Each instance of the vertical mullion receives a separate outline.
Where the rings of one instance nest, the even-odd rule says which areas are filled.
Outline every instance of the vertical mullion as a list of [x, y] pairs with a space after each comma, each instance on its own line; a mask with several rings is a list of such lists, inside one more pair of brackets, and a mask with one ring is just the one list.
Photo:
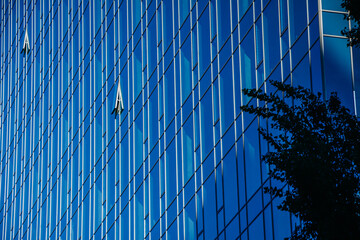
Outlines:
[[[44, 161], [43, 152], [41, 148], [39, 155], [40, 162], [38, 164], [38, 189], [37, 194], [38, 192], [37, 207], [37, 215], [38, 213], [36, 224], [37, 222], [36, 231], [36, 232], [41, 234], [43, 233], [42, 228], [42, 214], [43, 210], [41, 206], [41, 202], [42, 196], [41, 187], [43, 183], [43, 179], [45, 179], [45, 176], [43, 176], [44, 168]], [[44, 120], [44, 104], [43, 98], [40, 103], [39, 109], [40, 115], [39, 119], [41, 127], [39, 127], [39, 137], [44, 135], [40, 134], [43, 132], [44, 126], [45, 125]], [[40, 10], [39, 15], [42, 16], [39, 22], [44, 27], [44, 23], [43, 18], [44, 20], [43, 12], [42, 8], [43, 8], [42, 0], [40, 0]], [[44, 48], [40, 48], [40, 63], [43, 67], [44, 65]], [[42, 82], [44, 69], [42, 68], [39, 75], [40, 82]], [[40, 42], [43, 42], [43, 36], [44, 38], [43, 29], [39, 34], [40, 38], [39, 39]], [[43, 86], [42, 83], [40, 87], [40, 92], [43, 93]], [[41, 147], [43, 144], [43, 138], [41, 137], [40, 144]]]
[[84, 134], [85, 126], [85, 107], [84, 109], [85, 103], [85, 79], [81, 83], [81, 78], [85, 77], [85, 50], [84, 45], [85, 47], [84, 37], [85, 39], [84, 23], [86, 19], [84, 19], [84, 2], [81, 2], [81, 10], [82, 14], [80, 27], [79, 32], [79, 46], [81, 46], [81, 50], [80, 55], [79, 62], [81, 66], [81, 76], [79, 73], [79, 82], [81, 91], [79, 91], [79, 101], [82, 105], [79, 106], [81, 110], [79, 117], [79, 127], [81, 123], [81, 129], [79, 136], [83, 136], [84, 140], [81, 143], [81, 151], [79, 148], [79, 155], [80, 163], [79, 174], [81, 174], [80, 182], [78, 184], [79, 188], [81, 188], [81, 193], [78, 202], [79, 205], [82, 205], [80, 210], [81, 214], [77, 221], [79, 221], [78, 226], [81, 225], [80, 230], [78, 234], [78, 239], [80, 237], [84, 237], [84, 224], [79, 224], [85, 222], [84, 220], [85, 204], [82, 204], [82, 198], [84, 198], [84, 185], [80, 185], [84, 182], [85, 176], [84, 178], [85, 172], [84, 173], [85, 167], [85, 138]]
[[325, 99], [327, 98], [326, 93], [326, 85], [324, 67], [324, 40], [323, 25], [323, 21], [322, 0], [318, 0], [318, 13], [319, 19], [318, 17], [319, 24], [320, 50], [321, 68], [322, 83], [323, 91], [323, 99]]
[[[89, 28], [90, 34], [90, 59], [89, 58], [90, 64], [90, 79], [89, 84], [90, 88], [89, 95], [90, 117], [90, 121], [93, 121], [94, 117], [94, 110], [93, 99], [95, 95], [94, 90], [93, 82], [95, 82], [95, 63], [96, 59], [94, 55], [95, 55], [95, 24], [93, 21], [95, 21], [95, 0], [89, 0], [90, 2], [89, 16], [90, 30]], [[88, 237], [92, 236], [93, 232], [95, 228], [95, 221], [91, 221], [95, 219], [95, 209], [93, 201], [95, 198], [95, 191], [96, 186], [92, 187], [94, 188], [90, 188], [90, 196], [93, 196], [89, 200], [89, 217], [89, 224], [90, 228]], [[94, 160], [95, 152], [94, 139], [95, 131], [94, 133], [95, 128], [93, 124], [90, 127], [90, 150], [89, 148], [90, 156], [90, 169], [95, 166], [95, 158]], [[90, 174], [90, 179], [89, 186], [92, 186], [95, 178], [95, 168]]]

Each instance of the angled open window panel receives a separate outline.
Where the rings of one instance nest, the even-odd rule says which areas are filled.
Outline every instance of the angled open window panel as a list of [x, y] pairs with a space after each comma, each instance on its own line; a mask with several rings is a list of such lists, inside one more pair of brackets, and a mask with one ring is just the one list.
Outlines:
[[116, 96], [116, 100], [114, 110], [113, 108], [112, 114], [115, 113], [115, 118], [118, 113], [119, 115], [123, 112], [124, 108], [123, 100], [122, 96], [121, 85], [119, 80]]
[[21, 52], [23, 55], [24, 56], [30, 52], [30, 47], [28, 33], [26, 28], [24, 42], [23, 47]]

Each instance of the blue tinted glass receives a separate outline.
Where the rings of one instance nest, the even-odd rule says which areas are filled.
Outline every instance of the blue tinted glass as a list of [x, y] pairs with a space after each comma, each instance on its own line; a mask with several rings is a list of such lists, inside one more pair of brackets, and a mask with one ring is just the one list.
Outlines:
[[232, 149], [226, 156], [223, 161], [224, 166], [224, 170], [223, 174], [224, 176], [225, 208], [225, 223], [227, 224], [234, 216], [238, 211], [238, 203], [237, 199], [238, 195], [237, 190], [237, 186], [236, 181], [237, 183], [236, 172], [236, 159], [235, 148], [232, 148]]
[[306, 55], [301, 62], [297, 66], [293, 72], [293, 85], [296, 86], [300, 85], [307, 88], [311, 89], [310, 74], [309, 63], [309, 59], [308, 55]]
[[278, 8], [277, 1], [271, 1], [264, 11], [264, 40], [264, 45], [265, 53], [264, 51], [265, 59], [265, 73], [266, 77], [269, 75], [279, 61], [280, 59], [280, 45], [278, 23], [278, 13], [277, 15]]
[[309, 17], [310, 22], [317, 13], [318, 11], [318, 2], [316, 1], [308, 1]]
[[306, 53], [308, 49], [308, 37], [307, 32], [304, 32], [295, 44], [293, 45], [291, 55], [292, 53], [292, 65], [295, 66], [296, 66]]
[[[267, 165], [260, 161], [260, 154], [267, 153], [267, 142], [257, 134], [258, 119], [241, 111], [240, 106], [248, 101], [241, 93], [243, 87], [273, 90], [269, 84], [263, 84], [266, 78], [276, 79], [312, 87], [314, 91], [325, 89], [328, 97], [330, 91], [337, 90], [342, 100], [352, 107], [354, 95], [359, 100], [359, 50], [346, 47], [346, 40], [338, 33], [347, 23], [340, 14], [328, 11], [343, 11], [336, 0], [323, 0], [324, 51], [323, 60], [319, 38], [318, 0], [213, 0], [81, 1], [77, 0], [55, 1], [28, 1], [2, 1], [0, 42], [2, 59], [0, 85], [1, 151], [0, 188], [4, 197], [0, 198], [0, 230], [2, 238], [46, 239], [64, 238], [73, 239], [239, 239], [268, 239], [289, 237], [291, 228], [300, 223], [298, 219], [277, 210], [278, 201], [263, 193], [261, 185], [270, 186]], [[114, 113], [117, 85], [121, 86], [124, 110], [120, 115]], [[28, 55], [21, 53], [26, 28], [29, 34], [30, 50]], [[284, 186], [272, 178], [271, 186]], [[24, 196], [28, 196], [28, 204], [21, 204]], [[312, 25], [304, 35], [307, 21]], [[340, 39], [330, 39], [328, 35], [337, 35]], [[260, 126], [266, 126], [267, 121], [260, 121]], [[84, 218], [85, 226], [79, 228]]]
[[204, 225], [206, 226], [205, 231], [205, 239], [211, 239], [215, 238], [216, 234], [216, 207], [214, 199], [215, 199], [215, 188], [214, 175], [212, 174], [204, 184], [203, 188], [204, 202]]
[[135, 170], [137, 170], [140, 166], [142, 163], [143, 154], [143, 150], [142, 146], [143, 140], [142, 121], [141, 114], [140, 117], [137, 118], [135, 122], [135, 142], [136, 146], [138, 146], [135, 152]]
[[141, 57], [141, 44], [138, 44], [138, 45], [134, 51], [133, 65], [134, 69], [133, 71], [134, 71], [134, 98], [135, 100], [140, 93], [142, 88], [142, 76]]
[[310, 27], [310, 45], [313, 45], [315, 41], [319, 38], [319, 26], [318, 17], [316, 16], [314, 20], [311, 22]]
[[359, 115], [360, 113], [360, 48], [353, 48], [353, 57], [354, 69], [355, 87], [356, 103], [357, 111], [357, 115]]
[[241, 15], [242, 17], [243, 15], [249, 7], [252, 1], [250, 0], [241, 0], [243, 1], [239, 1], [239, 14], [241, 19]]
[[210, 63], [210, 31], [209, 14], [209, 10], [210, 9], [206, 8], [200, 18], [199, 21], [198, 28], [199, 26], [199, 44], [199, 54], [200, 76], [202, 76], [205, 71]]
[[224, 132], [234, 120], [234, 114], [233, 101], [234, 103], [233, 94], [232, 69], [232, 63], [233, 62], [229, 61], [228, 62], [220, 74], [220, 87], [221, 114], [221, 118], [222, 128]]
[[256, 220], [250, 225], [249, 230], [249, 239], [263, 239], [264, 237], [264, 231], [263, 220], [263, 216], [261, 215], [259, 216], [258, 216]]
[[260, 187], [261, 182], [260, 175], [260, 161], [259, 152], [258, 123], [256, 118], [246, 131], [245, 133], [245, 137], [244, 141], [245, 145], [244, 152], [245, 150], [245, 162], [246, 178], [246, 182], [247, 194], [248, 198], [254, 194], [256, 190]]
[[133, 18], [133, 29], [135, 29], [138, 24], [139, 24], [141, 16], [141, 0], [136, 0], [132, 1], [133, 5], [132, 3], [133, 16], [132, 14]]
[[191, 39], [189, 36], [181, 48], [181, 86], [182, 100], [182, 104], [184, 103], [190, 93], [192, 89], [191, 68]]
[[282, 51], [282, 56], [286, 54], [288, 52], [289, 48], [289, 34], [288, 30], [286, 30], [281, 37]]
[[[241, 50], [241, 67], [242, 87], [245, 88], [256, 88], [255, 69], [255, 58], [254, 39], [254, 35], [250, 32], [245, 38], [241, 44], [240, 47], [241, 47], [240, 52]], [[248, 97], [243, 96], [245, 97], [245, 102], [244, 100], [245, 105], [249, 100]]]
[[[324, 56], [325, 78], [326, 96], [329, 97], [331, 92], [337, 92], [343, 104], [350, 109], [353, 110], [354, 103], [352, 89], [351, 69], [350, 54], [350, 50], [347, 46], [347, 39], [334, 38], [328, 37], [324, 37], [324, 47], [325, 49]], [[341, 84], [338, 82], [341, 81]]]
[[149, 51], [148, 56], [148, 63], [149, 73], [151, 74], [153, 71], [157, 63], [157, 55], [156, 51], [157, 47], [156, 38], [156, 18], [152, 18], [151, 22], [149, 23], [148, 30], [148, 40], [147, 47]]
[[224, 43], [225, 41], [229, 36], [231, 31], [230, 22], [230, 1], [217, 1], [218, 24], [219, 40], [219, 44], [220, 48]]
[[163, 4], [164, 19], [163, 24], [164, 46], [166, 50], [168, 46], [169, 45], [173, 38], [173, 30], [172, 21], [170, 21], [170, 19], [172, 20], [172, 15], [173, 17], [172, 10], [172, 1], [164, 1]]
[[186, 206], [185, 211], [185, 216], [184, 214], [185, 222], [185, 239], [195, 239], [196, 237], [196, 215], [195, 202], [195, 198], [193, 198], [191, 202]]
[[158, 100], [157, 91], [154, 91], [152, 95], [150, 97], [149, 120], [150, 124], [149, 125], [149, 131], [150, 145], [151, 149], [158, 140]]
[[260, 17], [255, 24], [256, 38], [256, 50], [257, 66], [263, 59], [263, 48], [262, 39], [262, 21]]
[[328, 10], [345, 11], [341, 6], [341, 3], [343, 2], [336, 0], [323, 0], [322, 3], [323, 10], [324, 9]]
[[185, 20], [188, 16], [189, 15], [189, 11], [190, 3], [187, 1], [185, 1], [179, 0], [179, 8], [180, 6], [179, 10], [180, 14], [179, 13], [180, 17], [180, 26], [182, 25]]
[[232, 28], [236, 28], [235, 27], [238, 23], [239, 19], [238, 21], [238, 9], [237, 0], [231, 0], [231, 5], [232, 13], [231, 11], [232, 23]]
[[246, 13], [242, 19], [241, 18], [240, 25], [240, 39], [243, 39], [244, 37], [251, 27], [253, 23], [253, 10], [251, 7]]
[[135, 197], [135, 237], [138, 238], [143, 238], [144, 234], [144, 216], [143, 197], [143, 190], [142, 186], [143, 186], [142, 184], [140, 189], [138, 189], [138, 190]]
[[151, 206], [150, 208], [151, 224], [152, 228], [156, 223], [159, 217], [160, 208], [159, 197], [159, 166], [160, 165], [156, 164], [150, 173], [150, 187], [151, 185], [150, 191]]
[[174, 78], [173, 63], [172, 63], [165, 73], [164, 80], [164, 88], [166, 89], [165, 94], [165, 103], [164, 101], [165, 107], [165, 123], [166, 127], [170, 123], [174, 116], [175, 107], [174, 90]]
[[320, 48], [320, 44], [319, 41], [317, 41], [311, 50], [311, 70], [312, 84], [312, 88], [313, 92], [317, 94], [318, 92], [323, 93], [322, 77], [321, 68]]
[[204, 159], [212, 148], [213, 147], [213, 143], [212, 126], [213, 126], [212, 121], [212, 106], [211, 101], [212, 103], [211, 96], [211, 91], [207, 91], [205, 95], [201, 100], [201, 125], [202, 141], [201, 145], [202, 149], [202, 153], [203, 159]]
[[290, 32], [291, 46], [300, 35], [305, 28], [307, 24], [307, 15], [306, 4], [306, 0], [289, 0], [289, 11], [293, 14], [290, 14]]
[[346, 27], [349, 28], [348, 20], [347, 22], [344, 18], [344, 15], [342, 14], [335, 13], [323, 12], [323, 28], [324, 34], [328, 34], [342, 36], [341, 31], [345, 29]]
[[182, 156], [183, 156], [184, 177], [184, 182], [185, 184], [192, 175], [194, 171], [194, 160], [193, 133], [193, 128], [192, 117], [189, 117], [185, 124], [184, 125], [182, 138], [183, 140], [183, 152]]
[[281, 19], [280, 17], [281, 23], [281, 32], [282, 32], [287, 28], [288, 24], [288, 20], [287, 5], [287, 0], [280, 0], [280, 15]]
[[281, 201], [280, 199], [276, 199], [273, 204], [273, 220], [275, 224], [274, 225], [274, 231], [275, 239], [283, 239], [290, 236], [290, 215], [288, 212], [279, 210], [279, 209], [276, 207], [280, 205]]

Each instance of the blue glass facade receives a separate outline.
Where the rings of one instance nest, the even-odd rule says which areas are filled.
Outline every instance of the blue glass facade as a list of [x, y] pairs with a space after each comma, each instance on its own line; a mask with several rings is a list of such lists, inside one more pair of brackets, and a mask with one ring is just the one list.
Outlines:
[[[241, 88], [260, 88], [271, 92], [267, 79], [276, 79], [303, 85], [326, 96], [336, 89], [346, 105], [356, 113], [360, 111], [360, 50], [346, 46], [347, 41], [339, 32], [353, 23], [343, 20], [343, 11], [338, 0], [162, 0], [50, 0], [5, 1], [1, 0], [0, 45], [0, 239], [151, 239], [282, 239], [289, 236], [299, 220], [276, 208], [280, 200], [264, 193], [263, 188], [269, 186], [283, 186], [268, 177], [268, 166], [260, 161], [260, 156], [268, 151], [268, 145], [257, 133], [258, 126], [266, 127], [268, 122], [240, 112], [240, 106], [252, 101], [242, 94]], [[118, 117], [112, 115], [119, 83], [121, 87], [124, 110]], [[26, 30], [29, 36], [30, 54], [21, 54]]]

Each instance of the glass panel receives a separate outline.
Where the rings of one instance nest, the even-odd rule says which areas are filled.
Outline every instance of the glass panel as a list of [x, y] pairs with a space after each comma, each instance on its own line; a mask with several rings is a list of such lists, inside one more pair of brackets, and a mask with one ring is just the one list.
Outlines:
[[[326, 96], [329, 97], [332, 92], [337, 92], [339, 97], [344, 105], [349, 108], [353, 113], [354, 109], [354, 104], [352, 88], [351, 68], [350, 55], [350, 49], [347, 45], [347, 39], [334, 38], [330, 37], [324, 37], [324, 49], [325, 47], [324, 58], [325, 81], [326, 91]], [[341, 82], [341, 84], [338, 83]]]
[[185, 209], [185, 213], [184, 217], [185, 219], [185, 239], [196, 239], [196, 215], [195, 202], [195, 198], [193, 198], [191, 202], [187, 205]]
[[293, 67], [296, 66], [306, 53], [308, 49], [308, 37], [307, 32], [304, 32], [295, 44], [293, 45], [291, 54], [292, 58], [292, 65]]
[[244, 141], [245, 145], [245, 163], [246, 179], [247, 197], [250, 198], [260, 186], [261, 182], [260, 163], [259, 148], [259, 144], [258, 123], [256, 118], [255, 120], [248, 128], [245, 133], [245, 137]]
[[186, 183], [190, 177], [191, 177], [194, 172], [194, 160], [193, 133], [193, 125], [192, 116], [190, 116], [184, 125], [183, 132], [182, 130], [183, 136], [182, 135], [183, 142], [182, 147], [183, 145], [182, 154], [183, 159], [184, 177], [184, 183]]
[[318, 92], [323, 93], [322, 77], [321, 68], [320, 46], [320, 45], [318, 40], [311, 50], [311, 68], [312, 86], [312, 90], [316, 95]]
[[274, 231], [275, 239], [283, 239], [290, 236], [290, 215], [288, 212], [279, 210], [279, 209], [276, 207], [280, 205], [282, 199], [276, 198], [273, 204], [273, 215], [274, 227]]
[[345, 27], [349, 28], [349, 25], [347, 20], [345, 19], [343, 14], [331, 13], [327, 12], [323, 12], [323, 28], [324, 34], [328, 34], [342, 36], [341, 31], [341, 30], [345, 29]]
[[167, 49], [169, 45], [173, 38], [173, 25], [171, 20], [173, 20], [172, 17], [173, 16], [172, 11], [172, 1], [164, 1], [163, 4], [163, 12], [164, 10], [163, 19], [164, 17], [163, 23], [164, 49]]
[[342, 1], [334, 0], [322, 0], [322, 5], [323, 9], [330, 10], [341, 11], [345, 11], [341, 6]]
[[263, 60], [263, 53], [262, 36], [262, 21], [260, 17], [255, 24], [256, 38], [256, 49], [257, 65]]
[[229, 37], [231, 31], [230, 24], [230, 1], [217, 0], [217, 13], [218, 19], [217, 23], [218, 25], [218, 31], [219, 35], [218, 36], [220, 49], [223, 44], [224, 44], [225, 40]]
[[182, 100], [182, 104], [184, 103], [190, 93], [192, 89], [191, 68], [191, 39], [189, 36], [181, 48], [181, 86]]
[[279, 38], [278, 19], [278, 12], [277, 14], [278, 8], [277, 1], [271, 1], [264, 11], [264, 38], [267, 41], [264, 41], [265, 57], [265, 73], [266, 77], [269, 75], [279, 61], [280, 59], [280, 42]]
[[250, 225], [249, 230], [249, 239], [264, 239], [264, 234], [263, 217], [261, 213], [260, 217], [259, 215], [256, 220]]
[[238, 211], [238, 199], [237, 186], [236, 181], [237, 183], [236, 166], [236, 155], [235, 148], [232, 148], [232, 149], [226, 156], [223, 161], [224, 167], [223, 173], [224, 179], [224, 190], [225, 196], [224, 194], [225, 202], [225, 223], [227, 224], [235, 215]]
[[293, 73], [293, 85], [296, 86], [300, 85], [307, 88], [311, 89], [310, 75], [309, 62], [309, 57], [307, 54], [305, 57], [296, 68]]
[[[251, 31], [245, 38], [241, 44], [240, 46], [241, 48], [241, 70], [242, 84], [242, 88], [247, 88], [249, 89], [256, 88], [255, 67], [255, 60], [254, 37]], [[244, 100], [243, 104], [246, 104], [249, 100], [248, 96], [244, 96]]]
[[204, 11], [199, 20], [199, 25], [198, 23], [199, 31], [199, 63], [200, 75], [201, 77], [209, 65], [210, 63], [210, 30], [209, 15], [209, 11], [208, 6]]
[[142, 115], [141, 113], [136, 120], [135, 123], [135, 144], [136, 148], [135, 155], [135, 171], [139, 168], [142, 163], [143, 155], [143, 138], [142, 123], [143, 119], [142, 118], [141, 119]]
[[204, 225], [206, 226], [204, 230], [205, 230], [205, 239], [214, 239], [216, 235], [216, 231], [217, 227], [216, 222], [216, 207], [214, 199], [216, 198], [215, 191], [215, 187], [214, 174], [212, 174], [204, 184], [203, 191], [204, 199], [203, 197], [204, 203]]
[[281, 32], [282, 32], [287, 28], [288, 24], [288, 20], [287, 5], [287, 0], [280, 0], [280, 12], [281, 28]]
[[166, 181], [167, 179], [166, 190], [168, 206], [172, 202], [176, 195], [176, 156], [175, 145], [175, 141], [172, 141], [172, 142], [166, 151]]
[[224, 132], [234, 120], [234, 107], [233, 89], [232, 72], [232, 68], [231, 61], [228, 61], [226, 65], [220, 74], [220, 87], [221, 95], [220, 93], [221, 103], [221, 115], [222, 131]]
[[289, 0], [289, 11], [291, 12], [290, 17], [290, 32], [291, 46], [300, 35], [305, 28], [307, 24], [307, 15], [306, 4], [306, 0]]
[[240, 19], [249, 7], [250, 3], [251, 5], [252, 0], [243, 0], [239, 1], [239, 13]]
[[355, 88], [356, 102], [357, 112], [357, 116], [359, 116], [360, 114], [360, 48], [353, 48], [353, 61], [354, 67], [353, 65], [354, 72], [355, 84], [354, 82]]
[[175, 106], [174, 89], [174, 74], [173, 67], [174, 69], [173, 63], [172, 63], [165, 73], [164, 79], [165, 97], [165, 126], [169, 126], [170, 122], [174, 117]]
[[201, 100], [201, 133], [202, 141], [201, 145], [202, 149], [202, 159], [204, 159], [213, 147], [213, 137], [212, 130], [213, 132], [212, 113], [212, 104], [211, 91], [207, 91], [205, 95]]

